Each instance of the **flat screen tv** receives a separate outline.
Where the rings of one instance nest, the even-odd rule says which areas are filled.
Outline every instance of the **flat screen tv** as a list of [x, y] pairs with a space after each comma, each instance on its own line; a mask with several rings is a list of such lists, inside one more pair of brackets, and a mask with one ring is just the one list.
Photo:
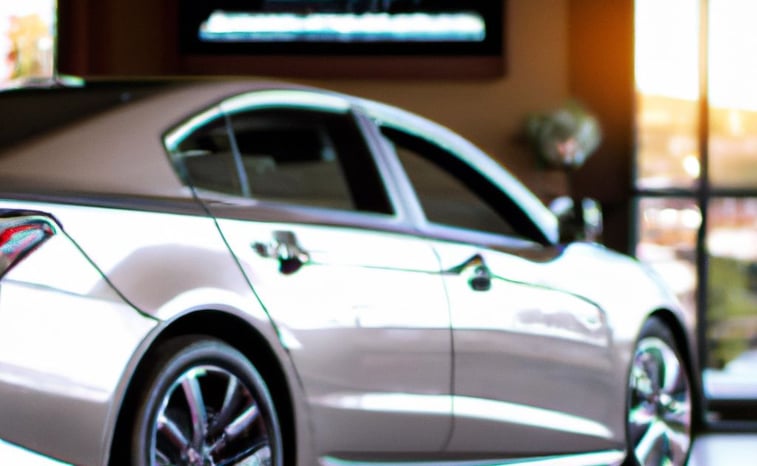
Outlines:
[[280, 0], [179, 0], [179, 41], [182, 55], [267, 55], [394, 56], [502, 56], [504, 0]]

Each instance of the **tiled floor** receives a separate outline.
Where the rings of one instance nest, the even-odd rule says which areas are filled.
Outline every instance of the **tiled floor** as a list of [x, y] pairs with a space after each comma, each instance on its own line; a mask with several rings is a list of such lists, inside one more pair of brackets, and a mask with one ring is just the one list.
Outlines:
[[[757, 466], [757, 434], [708, 434], [696, 439], [688, 466]], [[19, 449], [0, 441], [0, 465], [18, 466], [60, 466], [64, 463], [53, 462]]]
[[706, 434], [696, 440], [694, 446], [688, 466], [752, 466], [757, 465], [757, 434], [730, 434]]

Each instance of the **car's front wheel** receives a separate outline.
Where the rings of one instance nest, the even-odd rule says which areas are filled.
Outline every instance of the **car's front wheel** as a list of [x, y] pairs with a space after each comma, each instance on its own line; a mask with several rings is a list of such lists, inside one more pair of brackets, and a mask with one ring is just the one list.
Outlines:
[[200, 466], [239, 465], [252, 466], [282, 466], [282, 441], [277, 417], [271, 397], [261, 376], [244, 355], [221, 341], [202, 337], [184, 337], [168, 341], [157, 349], [141, 394], [132, 434], [132, 465], [137, 466], [158, 466], [167, 465]]
[[644, 326], [635, 347], [629, 379], [627, 430], [629, 441], [629, 464], [682, 466], [686, 464], [692, 442], [692, 398], [691, 383], [685, 362], [669, 328], [659, 318], [651, 318]]

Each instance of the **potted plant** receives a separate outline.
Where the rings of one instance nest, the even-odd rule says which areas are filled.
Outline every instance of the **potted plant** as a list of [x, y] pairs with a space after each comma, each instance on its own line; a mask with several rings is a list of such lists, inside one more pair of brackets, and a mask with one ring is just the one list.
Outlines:
[[568, 240], [576, 239], [597, 240], [601, 234], [602, 226], [601, 210], [597, 201], [592, 199], [576, 199], [572, 181], [572, 173], [582, 166], [598, 147], [602, 138], [602, 132], [597, 118], [576, 100], [569, 100], [566, 104], [551, 112], [530, 115], [526, 121], [526, 134], [542, 166], [564, 171], [567, 177], [568, 193], [555, 199], [550, 203], [550, 207], [560, 218], [564, 238]]

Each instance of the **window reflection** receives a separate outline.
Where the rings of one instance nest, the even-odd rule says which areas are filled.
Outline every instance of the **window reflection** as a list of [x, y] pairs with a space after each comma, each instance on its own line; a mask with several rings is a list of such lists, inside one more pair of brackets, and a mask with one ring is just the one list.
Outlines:
[[694, 323], [696, 314], [696, 293], [697, 283], [696, 260], [696, 249], [697, 233], [701, 223], [701, 214], [695, 200], [688, 198], [644, 198], [638, 202], [639, 222], [638, 239], [636, 253], [639, 259], [650, 265], [676, 294], [681, 301], [689, 319]]
[[711, 200], [709, 206], [709, 217], [707, 229], [707, 249], [709, 254], [707, 318], [707, 332], [708, 353], [706, 363], [705, 387], [709, 395], [719, 397], [757, 397], [757, 307], [757, 198], [721, 198]]
[[638, 187], [648, 189], [691, 187], [697, 183], [700, 175], [700, 159], [698, 151], [698, 108], [699, 64], [697, 43], [699, 39], [698, 0], [672, 0], [664, 2], [653, 0], [636, 0], [636, 16], [635, 75], [637, 90], [637, 160], [638, 174], [636, 182]]
[[757, 14], [757, 3], [752, 0], [710, 0], [709, 25], [709, 92], [711, 105], [709, 146], [710, 156], [710, 181], [714, 187], [757, 187], [757, 165], [753, 162], [757, 154], [757, 93], [754, 89], [754, 84], [757, 80], [757, 56], [753, 53], [757, 46], [757, 36], [755, 32], [753, 19]]
[[657, 189], [687, 187], [692, 187], [698, 182], [701, 170], [698, 149], [697, 123], [698, 106], [696, 102], [667, 97], [647, 95], [639, 95], [637, 99], [638, 149], [637, 155], [639, 172], [637, 180], [637, 187], [645, 189]]
[[[636, 41], [637, 135], [636, 186], [644, 194], [638, 205], [638, 236], [637, 253], [642, 260], [649, 262], [678, 294], [692, 319], [697, 311], [704, 329], [706, 353], [702, 355], [706, 396], [713, 398], [757, 398], [757, 163], [757, 93], [753, 90], [757, 77], [757, 36], [752, 21], [757, 14], [757, 3], [752, 0], [706, 0], [707, 10], [700, 10], [701, 0], [636, 0]], [[706, 141], [708, 154], [705, 167], [700, 153], [700, 92], [699, 59], [700, 39], [706, 40], [708, 117]], [[698, 237], [701, 201], [707, 203], [707, 223], [703, 238]], [[682, 190], [682, 198], [670, 198], [665, 191], [671, 188]], [[707, 287], [704, 293], [697, 293], [698, 282]], [[706, 11], [707, 18], [700, 20], [699, 11]], [[698, 198], [703, 191], [708, 197]]]

